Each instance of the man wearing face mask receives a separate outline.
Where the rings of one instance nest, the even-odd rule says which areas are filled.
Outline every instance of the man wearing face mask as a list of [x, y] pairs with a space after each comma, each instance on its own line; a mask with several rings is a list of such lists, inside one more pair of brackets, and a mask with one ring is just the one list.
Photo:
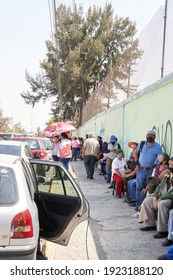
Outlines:
[[136, 206], [135, 210], [138, 211], [140, 206], [146, 195], [146, 194], [141, 191], [146, 187], [148, 178], [152, 175], [153, 170], [156, 165], [156, 161], [158, 157], [162, 152], [162, 150], [161, 146], [157, 143], [155, 141], [156, 136], [156, 132], [153, 130], [151, 130], [147, 132], [146, 136], [146, 140], [141, 150], [141, 144], [138, 145], [135, 152], [135, 158], [138, 162], [139, 168], [136, 175]]

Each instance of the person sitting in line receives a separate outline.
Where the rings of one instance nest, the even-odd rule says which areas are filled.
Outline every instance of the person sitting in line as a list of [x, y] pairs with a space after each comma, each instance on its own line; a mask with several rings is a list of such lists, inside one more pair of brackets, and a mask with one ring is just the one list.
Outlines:
[[130, 141], [132, 142], [128, 142], [128, 146], [131, 150], [131, 152], [128, 160], [127, 161], [128, 168], [127, 169], [125, 172], [124, 178], [125, 182], [126, 194], [127, 198], [122, 202], [126, 202], [128, 203], [132, 206], [136, 206], [135, 202], [136, 200], [136, 194], [135, 196], [136, 188], [136, 178], [137, 166], [137, 162], [136, 162], [133, 154], [134, 154], [136, 149], [138, 145], [138, 143], [134, 141]]
[[112, 165], [112, 177], [114, 182], [115, 180], [116, 184], [116, 196], [119, 198], [121, 198], [121, 195], [124, 188], [124, 181], [123, 177], [125, 172], [125, 170], [127, 167], [126, 159], [124, 158], [124, 154], [122, 150], [119, 150], [115, 159], [113, 160]]
[[[169, 158], [168, 154], [164, 153], [163, 153], [159, 156], [159, 160], [160, 164], [155, 167], [153, 171], [152, 176], [148, 178], [147, 185], [142, 191], [141, 194], [148, 196], [148, 195], [152, 196], [156, 188], [164, 177], [164, 175], [168, 173], [170, 169], [168, 164]], [[146, 218], [146, 214], [142, 203], [140, 207], [140, 212], [138, 212], [135, 216], [135, 214], [131, 216], [134, 218], [139, 218], [139, 222], [142, 223]]]
[[[130, 158], [127, 162], [128, 167], [125, 171], [125, 174], [123, 176], [125, 184], [126, 192], [126, 200], [125, 198], [124, 202], [128, 202], [131, 206], [136, 206], [136, 202], [135, 204], [136, 198], [135, 194], [136, 186], [136, 173], [138, 169], [138, 166], [136, 162], [135, 161], [133, 154], [132, 155], [131, 153]], [[135, 183], [135, 187], [134, 185]]]
[[106, 175], [106, 157], [104, 156], [105, 150], [107, 146], [107, 142], [103, 142], [101, 148], [99, 161], [101, 168], [100, 173], [99, 171], [99, 175]]
[[160, 244], [164, 247], [165, 247], [169, 246], [173, 244], [173, 210], [172, 208], [169, 212], [168, 227], [168, 235], [165, 241], [161, 243], [163, 244]]
[[164, 177], [160, 183], [157, 187], [153, 195], [154, 196], [147, 196], [143, 202], [143, 208], [146, 213], [146, 220], [144, 221], [146, 225], [145, 227], [140, 228], [141, 231], [145, 231], [156, 230], [156, 211], [157, 213], [157, 229], [158, 233], [152, 236], [155, 238], [163, 238], [167, 236], [168, 232], [168, 225], [167, 227], [169, 212], [171, 208], [173, 196], [173, 157], [171, 157], [169, 161], [169, 165], [170, 169], [169, 173], [165, 174]]

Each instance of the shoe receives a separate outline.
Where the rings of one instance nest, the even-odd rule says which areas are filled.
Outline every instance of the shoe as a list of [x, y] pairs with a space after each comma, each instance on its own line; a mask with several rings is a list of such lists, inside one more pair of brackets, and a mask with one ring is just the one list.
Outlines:
[[107, 183], [110, 183], [110, 180], [107, 180]]
[[91, 178], [90, 177], [89, 173], [88, 175], [87, 173], [87, 179]]
[[169, 232], [159, 232], [156, 234], [152, 236], [156, 239], [164, 238], [167, 237], [168, 233]]
[[168, 260], [167, 257], [167, 255], [165, 254], [160, 256], [156, 259], [161, 260]]
[[120, 198], [122, 197], [117, 195], [117, 196], [115, 197]]
[[162, 242], [161, 246], [166, 247], [172, 245], [172, 240], [167, 239], [163, 242]]
[[37, 252], [36, 256], [36, 260], [47, 260], [49, 259], [45, 256], [43, 254], [40, 250], [39, 252]]
[[141, 231], [149, 231], [156, 230], [156, 226], [153, 226], [149, 227], [148, 226], [140, 228]]
[[137, 203], [133, 202], [128, 204], [130, 205], [128, 206], [132, 206], [133, 207], [137, 205], [135, 204]]
[[139, 217], [139, 212], [138, 212], [134, 214], [130, 217], [138, 219]]
[[101, 172], [100, 174], [99, 172], [99, 175], [103, 175], [105, 174]]
[[112, 186], [111, 184], [108, 188], [110, 189], [114, 187]]
[[90, 179], [95, 179], [92, 177], [90, 177]]

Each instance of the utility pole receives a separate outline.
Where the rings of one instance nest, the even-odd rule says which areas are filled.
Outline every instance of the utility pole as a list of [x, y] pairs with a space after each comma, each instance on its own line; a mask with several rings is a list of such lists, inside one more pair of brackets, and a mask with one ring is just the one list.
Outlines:
[[163, 38], [163, 43], [162, 54], [162, 58], [161, 73], [161, 78], [163, 78], [164, 74], [164, 64], [165, 52], [165, 48], [166, 32], [167, 16], [167, 12], [168, 0], [165, 0], [165, 8], [164, 19], [164, 23]]
[[131, 42], [130, 52], [129, 67], [128, 81], [127, 88], [127, 99], [130, 95], [130, 88], [131, 74], [132, 59], [133, 49], [133, 37], [132, 35]]
[[111, 52], [110, 66], [110, 78], [109, 85], [108, 98], [107, 109], [111, 108], [110, 107], [110, 102], [112, 87], [112, 54]]
[[57, 64], [56, 68], [57, 72], [57, 87], [59, 91], [60, 105], [60, 109], [59, 113], [61, 119], [62, 117], [62, 92], [61, 79], [61, 75], [59, 59], [59, 45], [58, 36], [57, 21], [56, 4], [56, 0], [53, 0], [53, 8], [54, 20], [55, 36], [56, 52]]

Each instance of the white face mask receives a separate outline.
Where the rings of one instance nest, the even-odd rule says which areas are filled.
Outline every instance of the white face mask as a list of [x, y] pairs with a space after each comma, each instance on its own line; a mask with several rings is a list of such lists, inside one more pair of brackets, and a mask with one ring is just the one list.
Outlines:
[[157, 157], [158, 161], [162, 162], [163, 158], [162, 154], [158, 155], [158, 159]]
[[123, 157], [123, 155], [118, 155], [117, 158], [121, 160]]

